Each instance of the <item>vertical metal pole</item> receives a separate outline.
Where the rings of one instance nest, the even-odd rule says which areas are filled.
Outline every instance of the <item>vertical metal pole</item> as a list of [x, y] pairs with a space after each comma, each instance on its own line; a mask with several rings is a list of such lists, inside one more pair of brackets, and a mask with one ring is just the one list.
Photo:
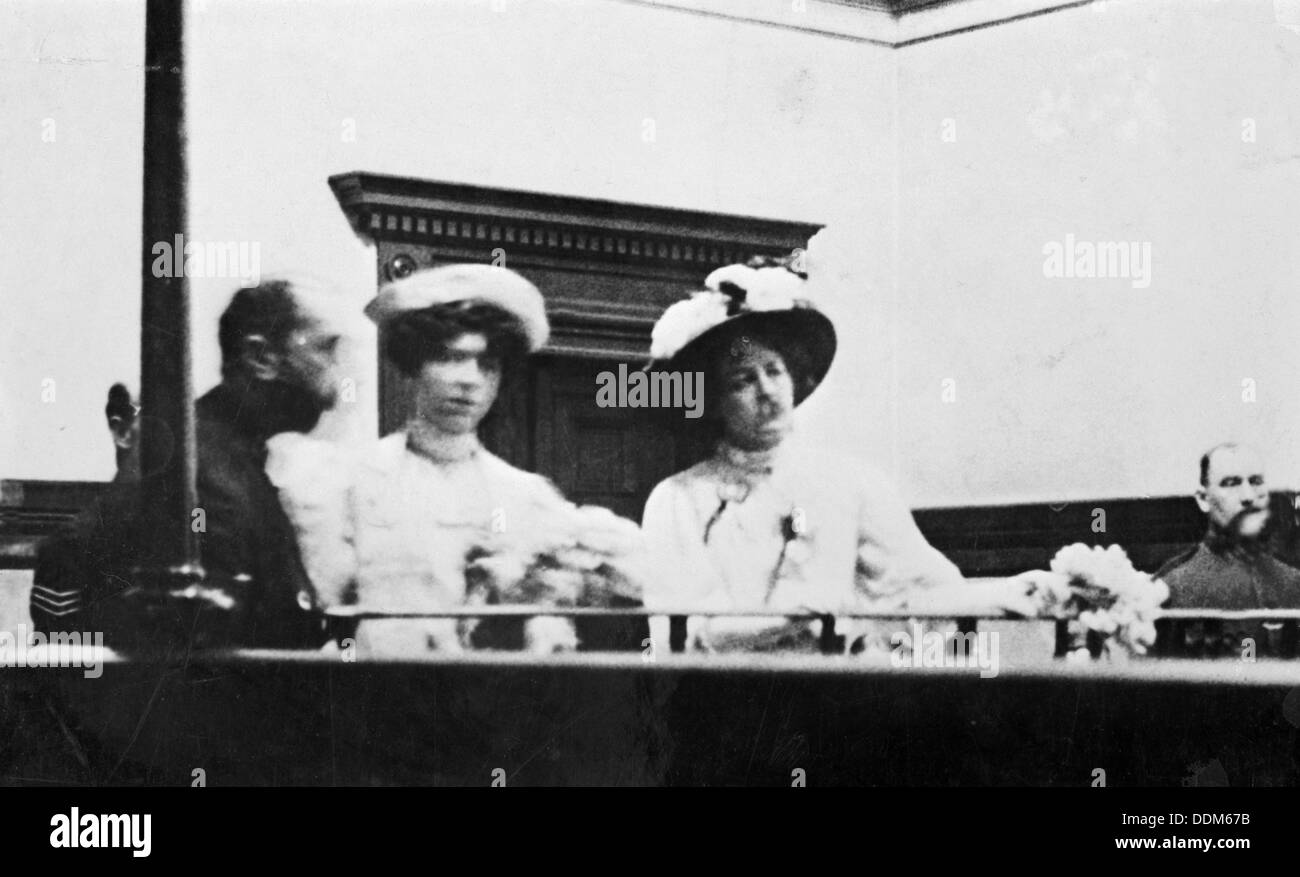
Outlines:
[[1066, 620], [1058, 619], [1055, 624], [1055, 649], [1054, 656], [1058, 658], [1064, 658], [1070, 650], [1070, 643], [1069, 622]]
[[675, 615], [670, 617], [670, 650], [674, 653], [681, 653], [685, 651], [688, 631], [687, 622], [688, 616]]
[[[144, 416], [141, 421], [142, 517], [150, 539], [144, 575], [146, 586], [173, 587], [202, 577], [190, 518], [197, 504], [195, 430], [191, 381], [189, 285], [185, 276], [183, 243], [187, 220], [187, 162], [185, 132], [184, 57], [184, 0], [148, 0], [146, 10], [142, 270], [141, 401]], [[171, 250], [171, 270], [154, 270], [162, 250], [159, 244]]]
[[836, 618], [832, 615], [823, 615], [821, 618], [822, 626], [819, 644], [820, 651], [825, 654], [839, 654], [845, 650], [844, 637], [836, 634]]

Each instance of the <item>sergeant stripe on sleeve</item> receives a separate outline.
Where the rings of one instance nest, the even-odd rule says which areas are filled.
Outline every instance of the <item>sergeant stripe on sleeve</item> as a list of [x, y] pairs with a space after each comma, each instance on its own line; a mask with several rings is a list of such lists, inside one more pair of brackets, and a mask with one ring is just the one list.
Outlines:
[[81, 595], [79, 591], [57, 591], [46, 586], [34, 585], [31, 592], [31, 603], [34, 608], [38, 608], [53, 616], [60, 617], [74, 613], [81, 609]]

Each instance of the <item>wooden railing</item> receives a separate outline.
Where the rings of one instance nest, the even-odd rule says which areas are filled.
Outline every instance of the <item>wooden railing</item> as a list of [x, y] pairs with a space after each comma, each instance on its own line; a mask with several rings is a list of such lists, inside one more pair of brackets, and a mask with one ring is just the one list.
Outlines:
[[[796, 621], [820, 622], [820, 650], [827, 655], [844, 652], [843, 636], [837, 633], [837, 622], [852, 620], [881, 621], [954, 620], [957, 634], [977, 634], [980, 621], [1028, 621], [1053, 622], [1056, 627], [1055, 657], [1064, 657], [1070, 642], [1069, 619], [1015, 616], [1004, 613], [957, 614], [940, 611], [873, 611], [828, 613], [808, 612], [775, 612], [768, 610], [700, 610], [689, 607], [623, 608], [614, 609], [527, 605], [486, 605], [422, 612], [388, 612], [340, 607], [325, 613], [340, 632], [361, 621], [391, 619], [464, 619], [556, 617], [617, 619], [667, 617], [670, 622], [670, 652], [685, 652], [688, 618], [769, 618]], [[1213, 610], [1209, 609], [1164, 609], [1155, 618], [1162, 640], [1152, 654], [1167, 657], [1182, 657], [1188, 653], [1182, 646], [1182, 633], [1187, 625], [1253, 621], [1276, 626], [1283, 648], [1270, 656], [1290, 658], [1298, 657], [1297, 641], [1300, 637], [1300, 609]], [[1093, 635], [1087, 642], [1095, 653], [1101, 640]]]

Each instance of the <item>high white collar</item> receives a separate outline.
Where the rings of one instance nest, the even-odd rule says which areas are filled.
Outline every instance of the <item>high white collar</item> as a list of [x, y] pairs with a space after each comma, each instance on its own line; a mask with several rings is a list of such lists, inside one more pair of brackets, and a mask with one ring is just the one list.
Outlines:
[[428, 425], [420, 422], [411, 422], [405, 427], [407, 448], [413, 452], [429, 459], [436, 463], [451, 463], [467, 460], [477, 455], [483, 449], [475, 432], [452, 435], [440, 432]]
[[790, 453], [795, 443], [793, 432], [779, 444], [770, 449], [749, 451], [736, 447], [724, 440], [719, 443], [714, 458], [726, 468], [748, 475], [770, 475], [781, 458]]

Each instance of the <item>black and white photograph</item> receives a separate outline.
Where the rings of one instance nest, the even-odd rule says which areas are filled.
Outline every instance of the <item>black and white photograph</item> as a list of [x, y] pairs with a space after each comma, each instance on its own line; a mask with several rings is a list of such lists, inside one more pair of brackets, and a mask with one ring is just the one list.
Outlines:
[[[1187, 790], [1300, 785], [1300, 0], [0, 0], [0, 786], [32, 788], [421, 787], [1164, 788], [1185, 804], [1107, 816], [1092, 844], [1221, 852], [1251, 847], [1250, 813]], [[128, 846], [147, 857], [147, 828], [83, 809], [50, 815], [49, 847]]]

